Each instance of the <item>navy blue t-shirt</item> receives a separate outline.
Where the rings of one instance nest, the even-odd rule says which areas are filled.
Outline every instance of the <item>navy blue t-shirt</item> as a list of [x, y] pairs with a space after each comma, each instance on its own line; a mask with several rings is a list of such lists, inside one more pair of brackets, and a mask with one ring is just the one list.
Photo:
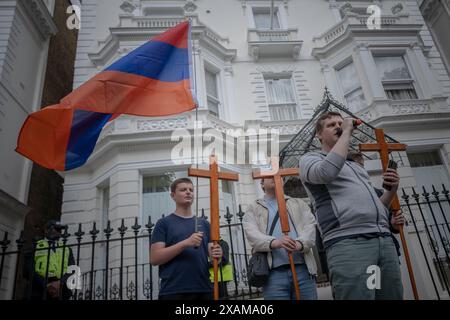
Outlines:
[[[200, 247], [196, 249], [193, 247], [187, 248], [174, 258], [165, 264], [159, 266], [159, 276], [161, 280], [159, 295], [164, 295], [186, 293], [203, 293], [212, 292], [213, 288], [209, 278], [208, 251], [208, 245], [210, 237], [210, 224], [204, 219], [198, 218], [198, 231], [202, 231], [204, 234], [202, 243]], [[195, 230], [195, 217], [188, 218], [184, 218], [175, 214], [172, 214], [159, 220], [156, 225], [152, 235], [152, 243], [163, 242], [167, 248], [190, 237]]]

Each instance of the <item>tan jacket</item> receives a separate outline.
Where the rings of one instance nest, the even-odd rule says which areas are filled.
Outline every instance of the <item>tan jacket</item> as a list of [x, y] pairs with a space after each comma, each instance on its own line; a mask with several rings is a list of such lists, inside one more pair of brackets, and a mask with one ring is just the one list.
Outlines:
[[[317, 275], [317, 267], [312, 249], [315, 245], [316, 233], [316, 223], [315, 218], [311, 212], [309, 206], [301, 199], [285, 196], [288, 213], [295, 225], [298, 233], [298, 240], [303, 244], [303, 248], [302, 252], [310, 274]], [[272, 258], [270, 246], [271, 241], [277, 238], [266, 234], [268, 223], [268, 209], [262, 199], [258, 199], [255, 204], [249, 205], [243, 219], [243, 225], [245, 233], [253, 252], [268, 252], [268, 262], [270, 268], [272, 264]]]

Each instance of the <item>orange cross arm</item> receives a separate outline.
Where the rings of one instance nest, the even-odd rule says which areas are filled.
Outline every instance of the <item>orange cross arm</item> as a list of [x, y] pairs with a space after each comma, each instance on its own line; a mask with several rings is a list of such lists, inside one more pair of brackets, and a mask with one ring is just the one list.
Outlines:
[[210, 172], [206, 170], [197, 169], [193, 168], [188, 168], [188, 176], [192, 176], [206, 178], [210, 178]]
[[[361, 144], [359, 145], [360, 151], [379, 151], [381, 148], [379, 144]], [[407, 149], [407, 145], [406, 144], [396, 143], [389, 143], [388, 146], [388, 150], [391, 151], [403, 151]]]
[[[289, 168], [285, 169], [279, 169], [277, 175], [284, 176], [288, 176], [299, 175], [299, 169], [297, 168]], [[275, 176], [271, 173], [267, 173], [267, 174], [259, 172], [254, 172], [252, 173], [253, 179], [273, 178]]]
[[359, 147], [360, 151], [378, 151], [380, 150], [380, 146], [377, 144], [360, 144]]
[[[210, 171], [206, 170], [199, 169], [193, 168], [189, 168], [188, 171], [188, 175], [191, 176], [205, 178], [210, 178], [211, 176]], [[221, 180], [236, 181], [240, 180], [237, 174], [224, 172], [218, 172], [218, 178]]]
[[238, 181], [239, 179], [239, 178], [238, 174], [223, 172], [219, 172], [219, 179], [223, 180], [232, 181]]

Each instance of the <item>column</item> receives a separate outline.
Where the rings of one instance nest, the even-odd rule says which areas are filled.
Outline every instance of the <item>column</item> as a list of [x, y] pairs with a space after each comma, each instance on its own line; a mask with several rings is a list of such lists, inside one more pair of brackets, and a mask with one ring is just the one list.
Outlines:
[[238, 117], [238, 111], [236, 107], [236, 103], [235, 99], [233, 83], [233, 68], [231, 64], [229, 64], [224, 67], [224, 88], [225, 88], [223, 96], [223, 100], [224, 107], [223, 109], [225, 117], [224, 121], [225, 120], [231, 123], [239, 123]]
[[[120, 236], [117, 230], [121, 225], [121, 220], [124, 219], [124, 223], [128, 230], [124, 237], [133, 235], [131, 231], [131, 227], [134, 223], [135, 217], [138, 217], [138, 223], [143, 227], [147, 221], [142, 221], [140, 211], [141, 205], [140, 174], [136, 168], [132, 170], [122, 170], [112, 174], [110, 178], [110, 192], [109, 215], [109, 219], [115, 234], [114, 238], [119, 238]], [[134, 265], [134, 241], [124, 241], [123, 265]], [[110, 267], [116, 267], [120, 265], [120, 240], [110, 244]], [[138, 258], [142, 252], [138, 251]], [[137, 261], [144, 263], [148, 261]]]
[[412, 66], [416, 66], [413, 70], [417, 78], [417, 81], [422, 89], [423, 97], [427, 99], [438, 97], [443, 97], [443, 92], [441, 86], [437, 79], [433, 73], [423, 53], [421, 48], [418, 43], [415, 42], [410, 44], [410, 48], [406, 51], [406, 55], [410, 61]]
[[368, 105], [372, 105], [373, 101], [380, 100], [385, 100], [386, 98], [383, 86], [382, 85], [381, 80], [378, 75], [378, 71], [375, 62], [371, 53], [366, 43], [361, 43], [355, 47], [353, 56], [356, 69], [359, 75], [362, 86], [363, 91], [365, 95]]

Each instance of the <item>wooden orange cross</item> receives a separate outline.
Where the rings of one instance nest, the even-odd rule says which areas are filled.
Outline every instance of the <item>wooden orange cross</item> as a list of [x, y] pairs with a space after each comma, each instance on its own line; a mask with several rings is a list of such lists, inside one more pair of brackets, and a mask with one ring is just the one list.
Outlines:
[[[360, 151], [374, 151], [379, 153], [381, 159], [383, 171], [384, 173], [387, 169], [389, 158], [389, 153], [393, 151], [404, 151], [408, 148], [406, 144], [396, 143], [387, 143], [385, 140], [385, 135], [383, 129], [377, 128], [375, 130], [376, 138], [378, 143], [372, 144], [360, 144], [359, 147]], [[409, 276], [415, 300], [419, 299], [413, 271], [408, 249], [404, 235], [403, 226], [400, 226], [400, 235], [403, 248], [408, 269]], [[398, 197], [396, 193], [393, 199], [391, 204], [391, 208], [395, 215], [400, 214], [401, 210], [400, 202]]]
[[[271, 170], [268, 172], [253, 172], [253, 179], [274, 179], [275, 187], [275, 192], [278, 205], [278, 210], [281, 227], [282, 232], [286, 235], [288, 235], [290, 230], [289, 222], [284, 194], [283, 184], [282, 177], [287, 176], [298, 176], [300, 171], [296, 168], [279, 169], [279, 157], [271, 157]], [[296, 295], [296, 299], [299, 300], [300, 298], [300, 291], [297, 278], [294, 261], [291, 252], [288, 252], [288, 255], [291, 268]]]
[[[209, 170], [205, 170], [193, 168], [188, 168], [188, 175], [193, 177], [210, 178], [210, 240], [216, 245], [220, 239], [219, 210], [219, 197], [218, 182], [219, 180], [238, 181], [239, 177], [237, 174], [222, 172], [218, 172], [217, 156], [211, 155], [209, 158], [210, 162], [209, 166]], [[218, 277], [218, 259], [213, 259], [214, 283], [214, 299], [219, 300]]]

